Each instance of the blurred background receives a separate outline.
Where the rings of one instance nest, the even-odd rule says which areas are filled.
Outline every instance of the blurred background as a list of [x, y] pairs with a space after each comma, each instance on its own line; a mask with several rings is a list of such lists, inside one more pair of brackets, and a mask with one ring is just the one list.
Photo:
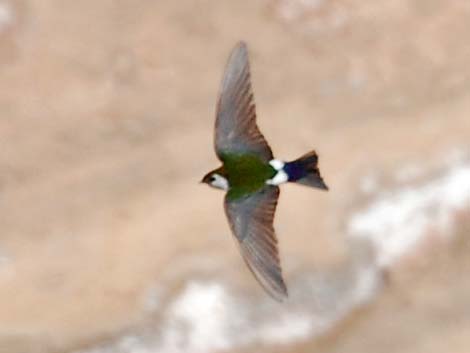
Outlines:
[[[470, 3], [466, 1], [424, 0], [387, 0], [91, 1], [0, 0], [0, 353], [202, 353], [217, 352], [434, 353], [470, 351]], [[241, 39], [248, 42], [259, 125], [278, 158], [293, 159], [314, 147], [319, 153], [322, 173], [331, 190], [327, 193], [289, 184], [283, 187], [275, 221], [285, 278], [290, 291], [289, 300], [279, 305], [264, 293], [245, 266], [231, 237], [222, 207], [223, 193], [197, 183], [205, 172], [218, 166], [212, 147], [215, 101], [224, 66], [232, 47]]]

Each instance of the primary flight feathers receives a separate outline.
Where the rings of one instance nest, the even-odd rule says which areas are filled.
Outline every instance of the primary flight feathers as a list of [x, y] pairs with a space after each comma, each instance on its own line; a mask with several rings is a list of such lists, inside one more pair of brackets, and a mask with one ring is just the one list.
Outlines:
[[247, 48], [245, 42], [240, 42], [233, 50], [227, 63], [219, 94], [216, 113], [215, 136], [215, 150], [220, 160], [221, 158], [221, 153], [225, 151], [233, 153], [254, 153], [267, 162], [274, 158], [271, 149], [259, 129], [256, 123], [256, 115], [254, 98], [251, 86], [250, 73]]

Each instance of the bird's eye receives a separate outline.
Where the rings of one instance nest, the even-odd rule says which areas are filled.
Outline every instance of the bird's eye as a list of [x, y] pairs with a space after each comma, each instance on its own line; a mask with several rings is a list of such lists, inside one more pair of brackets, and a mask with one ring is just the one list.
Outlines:
[[216, 179], [216, 177], [215, 176], [211, 176], [210, 178], [210, 182], [214, 182]]

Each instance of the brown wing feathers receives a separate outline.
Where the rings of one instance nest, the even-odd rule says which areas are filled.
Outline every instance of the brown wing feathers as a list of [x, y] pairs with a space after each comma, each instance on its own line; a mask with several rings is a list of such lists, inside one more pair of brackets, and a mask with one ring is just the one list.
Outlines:
[[246, 45], [241, 41], [232, 52], [226, 67], [217, 105], [215, 132], [215, 150], [220, 159], [224, 153], [251, 153], [256, 154], [265, 161], [270, 161], [273, 157], [272, 152], [264, 137], [261, 133], [256, 123], [256, 110], [251, 86], [248, 56]]
[[241, 253], [249, 268], [260, 283], [266, 290], [271, 295], [277, 300], [281, 300], [287, 296], [287, 289], [283, 280], [278, 251], [277, 240], [273, 226], [273, 220], [279, 194], [279, 188], [270, 186], [258, 192], [242, 199], [234, 201], [229, 201], [226, 197], [225, 206], [227, 215], [232, 231], [239, 243]]

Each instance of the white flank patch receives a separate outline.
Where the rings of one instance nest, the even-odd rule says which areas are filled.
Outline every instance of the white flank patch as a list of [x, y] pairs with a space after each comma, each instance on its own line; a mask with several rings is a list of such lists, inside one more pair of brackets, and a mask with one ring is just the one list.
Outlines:
[[[398, 258], [412, 250], [425, 237], [429, 230], [438, 229], [443, 234], [451, 234], [452, 216], [457, 210], [470, 208], [470, 165], [465, 165], [461, 163], [449, 169], [445, 174], [417, 186], [407, 186], [394, 190], [381, 193], [366, 207], [353, 215], [348, 224], [348, 230], [351, 235], [358, 237], [364, 237], [370, 240], [376, 248], [379, 265], [385, 267], [392, 265]], [[403, 175], [399, 174], [396, 178], [403, 179]], [[410, 174], [416, 174], [415, 170]]]

